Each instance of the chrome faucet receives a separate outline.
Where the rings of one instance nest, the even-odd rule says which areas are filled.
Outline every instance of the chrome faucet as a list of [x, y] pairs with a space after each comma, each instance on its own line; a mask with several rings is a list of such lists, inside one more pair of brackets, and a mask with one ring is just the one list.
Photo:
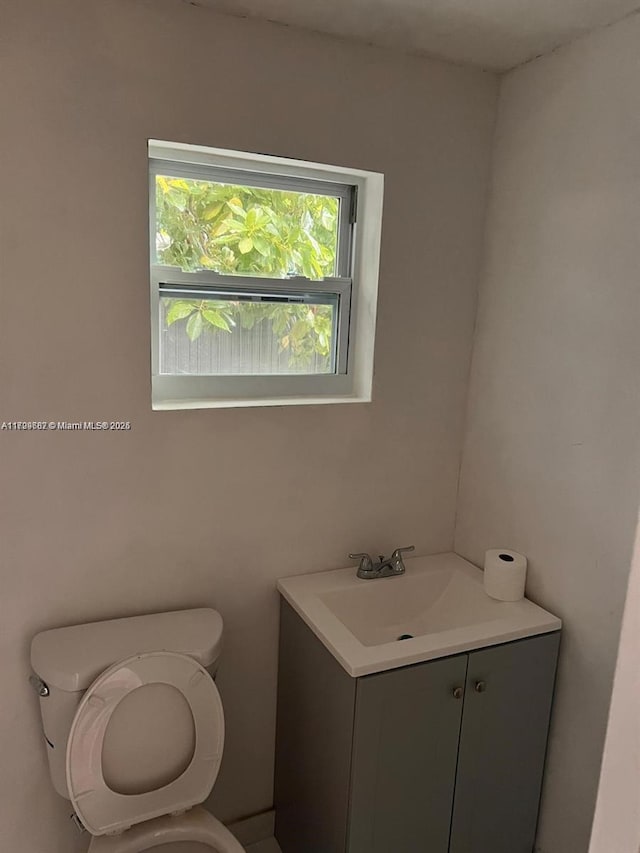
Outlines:
[[395, 549], [389, 559], [381, 555], [375, 563], [368, 553], [349, 554], [349, 559], [360, 559], [360, 563], [357, 571], [357, 577], [363, 579], [374, 579], [401, 575], [405, 573], [405, 567], [402, 556], [403, 552], [410, 552], [416, 550], [414, 545]]

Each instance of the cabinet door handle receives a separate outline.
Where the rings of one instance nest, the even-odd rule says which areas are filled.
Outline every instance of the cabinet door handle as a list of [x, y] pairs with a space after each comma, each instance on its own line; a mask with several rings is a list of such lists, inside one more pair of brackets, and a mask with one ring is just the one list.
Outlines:
[[476, 693], [481, 693], [486, 691], [487, 686], [485, 681], [480, 680], [475, 682], [474, 688]]
[[452, 694], [455, 699], [461, 699], [463, 695], [463, 688], [459, 686], [453, 688], [452, 693]]

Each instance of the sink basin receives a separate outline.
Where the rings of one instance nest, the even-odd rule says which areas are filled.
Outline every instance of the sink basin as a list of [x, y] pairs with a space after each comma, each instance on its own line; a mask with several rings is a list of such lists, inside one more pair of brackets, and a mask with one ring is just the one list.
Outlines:
[[482, 586], [457, 568], [449, 568], [408, 574], [401, 578], [391, 578], [402, 582], [385, 586], [375, 582], [369, 587], [360, 586], [320, 595], [320, 599], [326, 606], [353, 634], [364, 646], [374, 646], [400, 639], [406, 639], [485, 623], [503, 618], [504, 612], [501, 604], [485, 594]]
[[358, 579], [354, 568], [303, 575], [278, 580], [278, 590], [348, 672], [354, 677], [561, 629], [559, 619], [526, 599], [516, 602], [498, 602], [484, 593], [481, 570], [453, 553], [405, 560], [406, 572], [403, 576], [369, 580]]

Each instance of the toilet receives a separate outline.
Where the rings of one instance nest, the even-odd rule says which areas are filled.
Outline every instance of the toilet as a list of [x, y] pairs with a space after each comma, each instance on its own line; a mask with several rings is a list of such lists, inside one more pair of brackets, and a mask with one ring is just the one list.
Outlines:
[[201, 806], [212, 790], [220, 768], [224, 742], [224, 717], [221, 699], [214, 680], [220, 654], [223, 624], [220, 614], [213, 609], [201, 608], [90, 623], [45, 631], [35, 636], [31, 645], [32, 683], [39, 694], [44, 737], [52, 782], [57, 792], [72, 803], [75, 822], [91, 834], [88, 853], [242, 853], [244, 849], [220, 821]]

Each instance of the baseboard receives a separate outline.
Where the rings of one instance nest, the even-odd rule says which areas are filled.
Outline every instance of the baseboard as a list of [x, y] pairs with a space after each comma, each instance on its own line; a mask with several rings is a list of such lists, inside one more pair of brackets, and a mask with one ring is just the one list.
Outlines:
[[237, 821], [227, 827], [239, 841], [242, 846], [246, 846], [257, 843], [266, 839], [273, 837], [275, 825], [275, 812], [273, 809]]

